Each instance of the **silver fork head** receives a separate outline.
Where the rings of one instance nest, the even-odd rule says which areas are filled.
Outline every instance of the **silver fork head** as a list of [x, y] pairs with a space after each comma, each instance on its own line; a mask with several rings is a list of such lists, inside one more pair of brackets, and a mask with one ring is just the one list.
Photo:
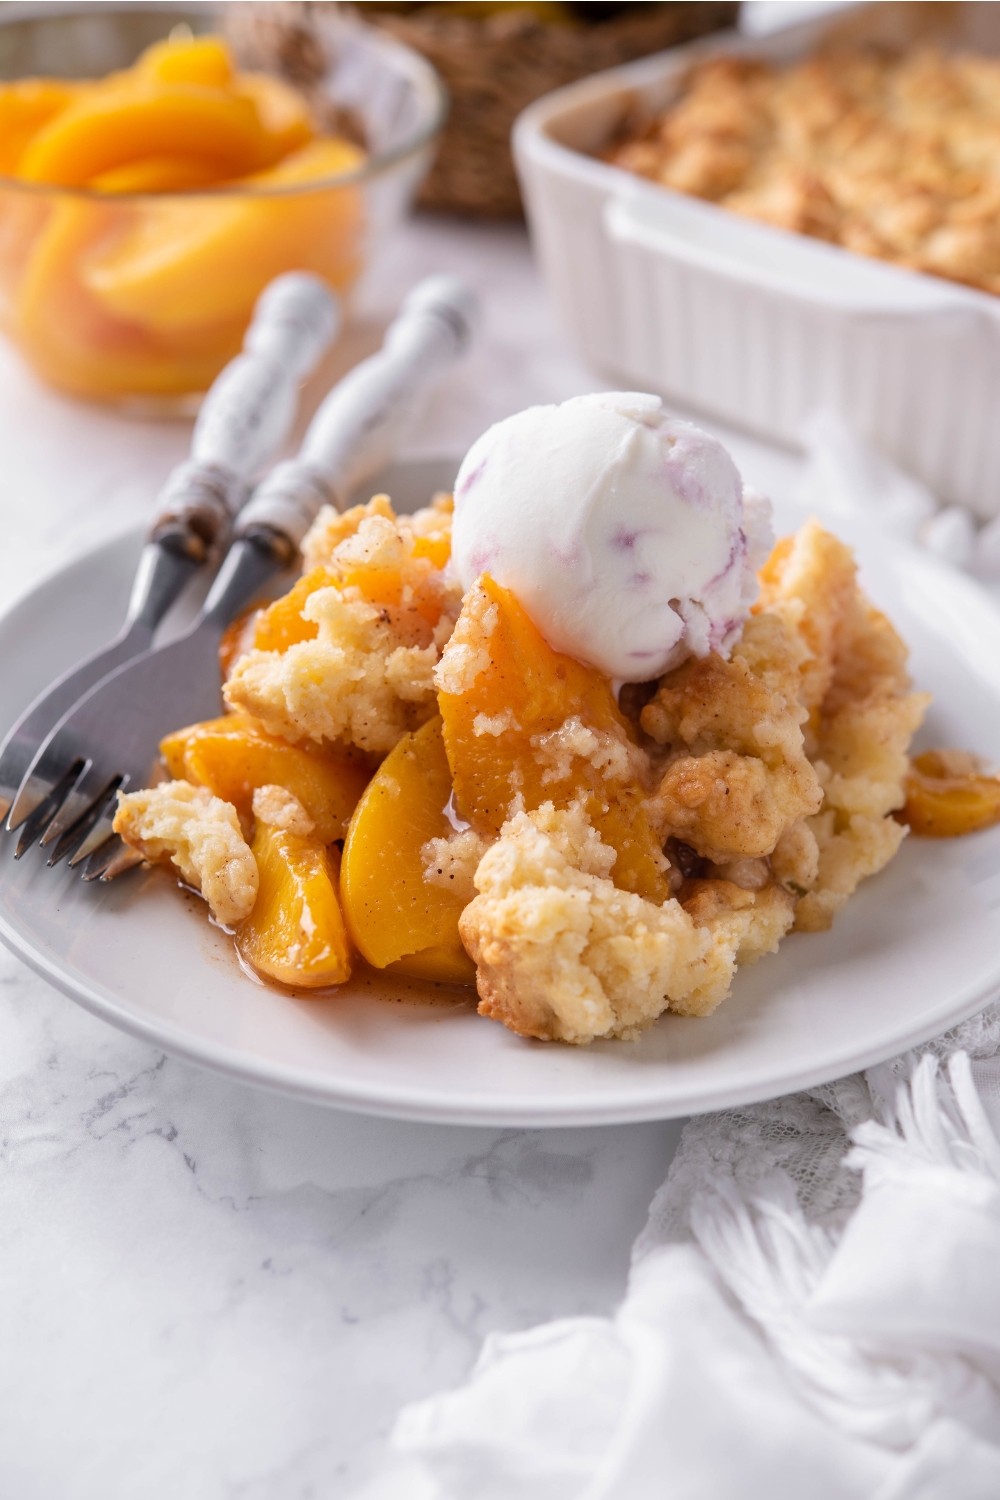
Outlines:
[[116, 786], [145, 786], [155, 764], [161, 739], [172, 730], [217, 715], [222, 708], [218, 647], [225, 626], [274, 574], [289, 563], [292, 545], [283, 534], [263, 525], [235, 542], [227, 554], [198, 619], [182, 637], [125, 663], [93, 687], [67, 712], [42, 744], [18, 792], [10, 819], [29, 816], [33, 836], [24, 833], [17, 847], [20, 853], [41, 833], [43, 843], [57, 842], [53, 863], [67, 851], [93, 850], [97, 824]]
[[[128, 780], [120, 782], [117, 777], [104, 792], [97, 797], [76, 823], [59, 836], [46, 863], [50, 869], [68, 856], [68, 866], [73, 868], [108, 840], [113, 832], [113, 821], [117, 807], [117, 796], [119, 789], [127, 789]], [[41, 843], [52, 844], [48, 828]]]
[[80, 775], [83, 766], [78, 762], [73, 762], [63, 776], [35, 806], [29, 816], [23, 821], [14, 854], [14, 859], [20, 859], [23, 855], [39, 838], [71, 789]]
[[[72, 835], [74, 843], [83, 840], [102, 809], [119, 786], [128, 784], [128, 773], [118, 773], [109, 779], [105, 775], [105, 766], [91, 764], [83, 769], [58, 810], [46, 826], [40, 840], [41, 846], [46, 847], [57, 841], [61, 844]], [[56, 864], [60, 856], [54, 853], [49, 863]]]
[[66, 840], [53, 863], [70, 849], [85, 843], [116, 786], [145, 786], [156, 761], [160, 739], [174, 728], [221, 713], [221, 688], [217, 654], [219, 630], [206, 620], [196, 630], [165, 647], [147, 653], [121, 667], [95, 687], [65, 716], [43, 745], [25, 784], [35, 797], [40, 786], [44, 794], [32, 809], [17, 849], [21, 853], [40, 836], [44, 845]]

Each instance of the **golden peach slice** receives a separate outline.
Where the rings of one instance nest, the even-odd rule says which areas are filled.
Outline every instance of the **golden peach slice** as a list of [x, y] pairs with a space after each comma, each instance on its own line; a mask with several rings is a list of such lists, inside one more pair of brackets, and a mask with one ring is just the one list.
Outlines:
[[931, 750], [913, 759], [906, 781], [906, 803], [900, 816], [918, 836], [937, 838], [954, 837], [983, 830], [1000, 822], [1000, 778], [981, 774], [976, 759], [963, 752]]
[[239, 953], [252, 968], [264, 976], [289, 986], [313, 988], [343, 983], [350, 977], [350, 948], [337, 894], [336, 850], [332, 856], [316, 836], [292, 832], [258, 821], [252, 847], [259, 874], [258, 896], [252, 912], [237, 928], [236, 941]]
[[314, 823], [318, 839], [325, 845], [341, 839], [371, 773], [363, 762], [340, 751], [329, 750], [310, 744], [297, 746], [267, 732], [257, 720], [238, 712], [172, 732], [161, 742], [160, 751], [172, 776], [208, 788], [216, 795], [233, 804], [243, 819], [250, 818], [254, 790], [267, 785], [281, 785], [296, 797]]
[[452, 831], [444, 811], [452, 792], [451, 775], [442, 739], [440, 719], [435, 718], [415, 733], [404, 736], [382, 764], [360, 800], [348, 830], [341, 873], [341, 897], [347, 927], [357, 948], [373, 966], [447, 983], [474, 983], [475, 970], [458, 937], [458, 919], [465, 902], [449, 889], [426, 883], [421, 849], [429, 839], [445, 837]]

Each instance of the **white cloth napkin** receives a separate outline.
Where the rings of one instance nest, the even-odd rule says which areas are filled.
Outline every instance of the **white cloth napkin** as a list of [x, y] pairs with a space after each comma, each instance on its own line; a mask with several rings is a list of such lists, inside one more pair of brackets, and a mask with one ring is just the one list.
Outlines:
[[853, 431], [837, 415], [821, 409], [808, 418], [803, 433], [807, 461], [800, 498], [832, 524], [857, 518], [898, 538], [923, 545], [949, 563], [970, 572], [995, 593], [1000, 582], [1000, 516], [980, 525], [968, 510], [956, 505], [942, 505], [927, 487], [901, 469]]
[[814, 1500], [997, 1500], [1000, 1490], [1000, 1018], [996, 1006], [925, 1051], [806, 1094], [692, 1120], [635, 1248], [627, 1295], [614, 1318], [574, 1318], [487, 1340], [466, 1386], [403, 1409], [391, 1437], [398, 1463], [364, 1491], [364, 1500]]
[[[357, 1500], [1000, 1500], [1000, 1003], [922, 1051], [802, 1095], [693, 1119], [634, 1249], [627, 1294], [614, 1318], [569, 1318], [514, 1335], [489, 1337], [465, 1386], [403, 1409], [391, 1437], [396, 1461]], [[803, 499], [834, 522], [858, 517], [965, 564], [976, 532], [971, 517], [939, 508], [936, 499], [827, 415], [811, 421]], [[1000, 573], [999, 521], [978, 534], [977, 553]]]

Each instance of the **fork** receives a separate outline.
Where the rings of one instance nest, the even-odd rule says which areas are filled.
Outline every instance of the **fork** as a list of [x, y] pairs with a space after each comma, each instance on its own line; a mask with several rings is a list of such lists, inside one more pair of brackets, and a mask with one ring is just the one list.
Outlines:
[[44, 738], [83, 694], [117, 667], [150, 648], [156, 628], [194, 573], [207, 563], [227, 533], [232, 518], [248, 496], [249, 484], [287, 439], [296, 412], [298, 386], [309, 375], [339, 329], [340, 313], [337, 298], [317, 276], [293, 271], [274, 280], [259, 297], [240, 354], [225, 367], [207, 393], [193, 430], [190, 457], [171, 472], [159, 497], [159, 509], [139, 561], [124, 624], [113, 642], [57, 678], [23, 713], [0, 745], [0, 819], [9, 813], [8, 828], [17, 829], [50, 789], [29, 781], [17, 792]]
[[237, 519], [234, 540], [197, 619], [184, 635], [121, 666], [89, 691], [62, 719], [41, 747], [25, 781], [45, 789], [15, 852], [18, 858], [40, 833], [42, 844], [56, 843], [49, 865], [69, 854], [72, 866], [98, 850], [107, 857], [88, 866], [85, 878], [108, 874], [121, 848], [101, 849], [111, 834], [112, 802], [118, 790], [143, 785], [155, 761], [160, 740], [170, 729], [216, 715], [222, 710], [217, 649], [226, 626], [274, 574], [288, 567], [322, 503], [340, 505], [353, 484], [382, 467], [419, 414], [430, 380], [467, 347], [476, 308], [472, 294], [455, 277], [429, 277], [407, 298], [380, 351], [354, 368], [327, 396], [310, 425], [298, 457], [278, 465], [260, 485]]

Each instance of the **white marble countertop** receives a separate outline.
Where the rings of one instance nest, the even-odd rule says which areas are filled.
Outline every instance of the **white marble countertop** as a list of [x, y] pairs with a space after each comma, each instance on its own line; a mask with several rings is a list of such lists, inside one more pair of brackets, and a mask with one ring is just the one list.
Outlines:
[[[348, 1496], [377, 1465], [399, 1404], [457, 1382], [470, 1367], [485, 1333], [581, 1312], [607, 1313], [623, 1293], [629, 1250], [678, 1138], [677, 1123], [536, 1132], [428, 1127], [341, 1114], [255, 1091], [161, 1054], [90, 1017], [0, 950], [0, 1494], [23, 1500], [296, 1500]], [[185, 424], [141, 424], [64, 400], [40, 388], [8, 348], [0, 346], [0, 608], [68, 557], [143, 518], [165, 474], [187, 448]], [[348, 352], [370, 348], [405, 291], [429, 270], [465, 273], [484, 295], [484, 329], [474, 354], [443, 384], [410, 457], [460, 453], [488, 423], [533, 402], [561, 399], [603, 384], [574, 358], [553, 327], [523, 230], [423, 221], [407, 228], [364, 292]], [[757, 485], [790, 483], [796, 462], [737, 438], [736, 456]]]

